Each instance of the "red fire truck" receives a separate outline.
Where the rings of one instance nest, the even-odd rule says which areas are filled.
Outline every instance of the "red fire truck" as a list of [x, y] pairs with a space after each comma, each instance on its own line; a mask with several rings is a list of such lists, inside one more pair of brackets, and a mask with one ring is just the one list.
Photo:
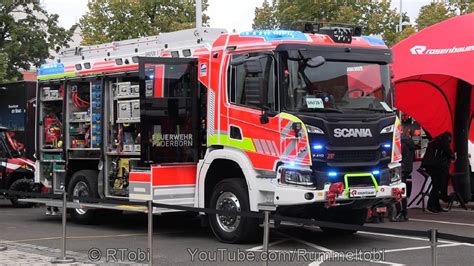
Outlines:
[[[400, 180], [400, 133], [399, 122], [393, 109], [393, 90], [389, 65], [392, 61], [391, 51], [378, 39], [359, 35], [360, 28], [315, 24], [305, 27], [309, 32], [287, 30], [255, 31], [229, 34], [220, 29], [192, 29], [136, 39], [82, 47], [64, 51], [58, 61], [39, 68], [37, 123], [37, 179], [52, 193], [60, 193], [64, 186], [72, 196], [138, 200], [152, 200], [160, 203], [241, 211], [258, 211], [261, 205], [274, 205], [278, 214], [355, 224], [364, 224], [368, 206], [405, 195], [405, 186]], [[258, 227], [259, 220], [239, 216], [209, 215], [210, 226], [220, 241], [235, 243], [251, 238]], [[86, 222], [100, 214], [98, 209], [76, 209], [70, 213], [75, 220]], [[155, 208], [156, 213], [176, 211]]]

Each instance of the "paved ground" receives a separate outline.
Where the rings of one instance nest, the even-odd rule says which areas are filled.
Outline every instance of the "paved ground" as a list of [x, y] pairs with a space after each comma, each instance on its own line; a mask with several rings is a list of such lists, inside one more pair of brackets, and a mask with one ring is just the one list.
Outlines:
[[[280, 260], [269, 265], [339, 265], [343, 262], [327, 259], [323, 261], [317, 259], [338, 252], [356, 252], [363, 251], [366, 258], [380, 261], [346, 262], [346, 265], [373, 265], [382, 264], [431, 265], [431, 251], [427, 239], [412, 237], [387, 235], [361, 232], [351, 236], [333, 236], [323, 233], [319, 229], [307, 230], [296, 228], [282, 228], [271, 232], [271, 249], [270, 260]], [[230, 245], [217, 242], [209, 228], [201, 228], [199, 220], [188, 214], [154, 216], [154, 242], [153, 255], [155, 264], [174, 265], [205, 264], [224, 265], [253, 264], [248, 261], [255, 261], [254, 265], [261, 265], [261, 261], [257, 263], [261, 255], [261, 243], [238, 245]], [[68, 223], [67, 255], [75, 258], [81, 264], [97, 264], [89, 256], [99, 260], [100, 264], [107, 263], [112, 264], [123, 263], [127, 264], [147, 257], [146, 215], [129, 213], [118, 218], [105, 220], [99, 225], [81, 225]], [[8, 251], [0, 251], [0, 264], [48, 264], [51, 259], [60, 255], [61, 220], [59, 216], [52, 217], [44, 215], [45, 208], [17, 209], [11, 207], [8, 201], [0, 199], [0, 244], [8, 247]], [[444, 214], [425, 214], [418, 210], [410, 212], [411, 220], [405, 223], [370, 224], [376, 226], [409, 229], [425, 230], [436, 228], [443, 232], [474, 237], [474, 211], [455, 210]], [[438, 265], [471, 265], [474, 260], [474, 245], [442, 241], [438, 250]], [[352, 255], [346, 253], [346, 260]]]

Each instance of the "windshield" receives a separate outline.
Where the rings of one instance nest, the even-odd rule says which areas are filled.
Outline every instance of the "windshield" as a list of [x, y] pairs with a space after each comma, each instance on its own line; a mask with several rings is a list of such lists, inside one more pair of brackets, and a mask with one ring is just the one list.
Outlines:
[[389, 69], [388, 65], [384, 64], [361, 62], [333, 61], [309, 52], [302, 53], [297, 51], [283, 52], [283, 55], [284, 98], [285, 109], [290, 111], [311, 112], [351, 112], [355, 111], [384, 112], [392, 112], [386, 101], [389, 97], [390, 88]]

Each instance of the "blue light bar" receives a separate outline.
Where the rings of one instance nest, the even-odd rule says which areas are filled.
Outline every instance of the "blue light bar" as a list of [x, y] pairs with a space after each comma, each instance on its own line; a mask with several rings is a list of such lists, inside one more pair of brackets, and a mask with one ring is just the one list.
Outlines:
[[315, 144], [317, 145], [313, 145], [313, 149], [318, 150], [324, 149], [323, 148], [323, 146], [319, 144]]
[[336, 177], [337, 176], [337, 172], [329, 172], [328, 175], [330, 177]]
[[386, 148], [390, 148], [391, 146], [391, 144], [387, 143], [388, 144], [383, 144], [383, 147]]
[[257, 31], [248, 31], [240, 33], [240, 36], [245, 37], [262, 37], [267, 41], [289, 40], [300, 40], [304, 41], [308, 39], [307, 38], [305, 34], [301, 32], [297, 31], [283, 30], [261, 30]]
[[38, 75], [45, 75], [60, 74], [65, 72], [64, 64], [60, 63], [56, 63], [52, 64], [45, 64], [41, 65], [38, 71]]
[[150, 79], [154, 79], [154, 75], [150, 75], [149, 77]]
[[295, 162], [290, 162], [289, 165], [291, 166], [295, 166]]
[[375, 175], [379, 175], [380, 173], [380, 171], [379, 170], [376, 170], [372, 171], [372, 174]]
[[386, 48], [386, 43], [381, 39], [373, 37], [367, 36], [362, 36], [360, 37], [367, 41], [370, 45], [375, 46], [385, 46]]

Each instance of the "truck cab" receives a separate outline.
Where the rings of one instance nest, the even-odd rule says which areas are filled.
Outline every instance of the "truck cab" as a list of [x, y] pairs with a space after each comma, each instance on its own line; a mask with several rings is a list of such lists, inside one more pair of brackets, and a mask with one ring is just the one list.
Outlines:
[[[230, 189], [209, 193], [206, 188], [219, 186], [224, 177], [215, 177], [217, 171], [226, 171], [228, 177], [245, 177], [244, 189], [249, 193], [249, 210], [257, 211], [260, 204], [276, 205], [277, 212], [286, 215], [346, 223], [363, 224], [366, 218], [366, 208], [377, 203], [402, 198], [405, 194], [405, 186], [400, 179], [400, 123], [392, 107], [394, 99], [390, 68], [392, 53], [381, 40], [365, 36], [351, 36], [354, 30], [335, 27], [318, 33], [305, 33], [297, 31], [254, 31], [222, 36], [214, 43], [210, 57], [200, 56], [198, 63], [201, 70], [200, 81], [208, 88], [207, 143], [209, 148], [202, 162], [201, 175], [205, 178], [199, 183], [200, 206], [228, 209], [238, 209], [243, 207], [235, 203], [239, 196]], [[233, 242], [229, 232], [229, 217], [210, 217], [214, 232], [222, 232], [220, 238]], [[340, 32], [349, 32], [345, 39], [339, 36]]]

